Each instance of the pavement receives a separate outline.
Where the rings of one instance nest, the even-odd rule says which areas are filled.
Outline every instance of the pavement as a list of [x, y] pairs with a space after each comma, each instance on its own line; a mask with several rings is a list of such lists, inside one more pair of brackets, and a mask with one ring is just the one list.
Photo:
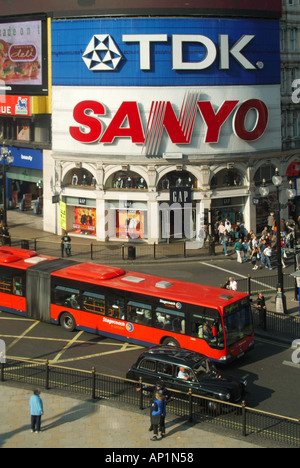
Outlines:
[[39, 434], [31, 433], [30, 426], [29, 399], [32, 394], [32, 390], [0, 383], [0, 448], [91, 448], [114, 449], [115, 453], [123, 454], [124, 449], [137, 449], [131, 453], [138, 453], [138, 449], [149, 449], [162, 451], [169, 449], [175, 451], [202, 448], [260, 448], [253, 443], [230, 435], [220, 428], [220, 433], [212, 432], [212, 429], [201, 424], [194, 425], [181, 418], [166, 416], [166, 437], [156, 442], [151, 441], [152, 434], [148, 431], [150, 423], [149, 416], [149, 410], [124, 409], [108, 402], [96, 401], [89, 399], [45, 392], [41, 394], [45, 413], [42, 419], [42, 429]]
[[[0, 384], [0, 448], [93, 448], [114, 449], [115, 455], [124, 453], [124, 449], [157, 449], [161, 451], [171, 449], [177, 450], [184, 449], [213, 448], [254, 448], [267, 446], [263, 442], [241, 437], [237, 434], [222, 430], [203, 423], [194, 425], [185, 419], [167, 415], [166, 437], [156, 442], [150, 441], [152, 434], [148, 431], [149, 425], [149, 414], [148, 410], [141, 411], [133, 408], [118, 406], [114, 403], [99, 401], [94, 401], [83, 397], [45, 391], [41, 396], [43, 400], [45, 413], [42, 420], [42, 431], [38, 434], [31, 434], [30, 427], [29, 400], [34, 389], [24, 385], [13, 386], [6, 382]], [[14, 211], [8, 211], [8, 224], [12, 238], [50, 237], [55, 236], [42, 231], [43, 221], [40, 217]], [[119, 453], [116, 449], [123, 449]]]

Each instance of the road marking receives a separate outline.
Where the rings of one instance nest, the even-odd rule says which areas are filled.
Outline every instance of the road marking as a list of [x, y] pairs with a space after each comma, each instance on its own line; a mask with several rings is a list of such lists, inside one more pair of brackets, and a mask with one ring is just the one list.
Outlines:
[[[218, 266], [203, 262], [200, 262], [200, 264], [213, 268], [218, 269], [227, 273], [229, 273], [234, 276], [237, 276], [243, 279], [247, 279], [248, 277], [237, 273], [223, 268]], [[276, 288], [275, 288], [255, 279], [251, 278], [251, 282], [258, 284], [267, 288], [271, 290], [276, 291]]]
[[77, 337], [78, 338], [85, 332], [83, 331], [79, 331], [81, 332], [77, 333], [75, 337], [67, 343], [61, 351], [57, 355], [51, 362], [58, 362], [63, 353], [64, 354], [66, 350], [67, 351], [68, 348], [72, 346], [73, 343], [77, 341]]
[[138, 346], [132, 346], [131, 348], [125, 347], [124, 346], [120, 348], [112, 351], [112, 350], [94, 354], [81, 356], [80, 357], [64, 359], [58, 361], [56, 360], [50, 360], [49, 363], [51, 364], [55, 362], [61, 364], [70, 362], [74, 362], [83, 360], [95, 358], [107, 355], [110, 355], [125, 352], [142, 349], [142, 347]]
[[288, 361], [283, 361], [282, 364], [287, 366], [297, 368], [299, 371], [300, 369], [300, 364], [295, 363]]
[[203, 265], [213, 268], [218, 269], [225, 272], [232, 274], [236, 276], [238, 276], [244, 279], [247, 279], [247, 276], [242, 275], [223, 268], [215, 265], [210, 264], [203, 262], [199, 262]]
[[23, 338], [36, 326], [41, 322], [37, 321], [36, 321], [17, 338], [7, 347], [7, 351], [9, 350]]

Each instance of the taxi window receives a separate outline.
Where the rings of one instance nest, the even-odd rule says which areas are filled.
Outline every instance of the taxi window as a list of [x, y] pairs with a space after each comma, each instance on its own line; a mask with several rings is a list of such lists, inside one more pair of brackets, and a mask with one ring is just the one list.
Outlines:
[[143, 369], [156, 372], [156, 362], [152, 360], [148, 359], [143, 359], [140, 364], [139, 367], [141, 369]]
[[172, 376], [173, 374], [173, 367], [170, 363], [160, 362], [159, 362], [157, 366], [157, 371], [159, 374], [163, 374], [168, 376]]

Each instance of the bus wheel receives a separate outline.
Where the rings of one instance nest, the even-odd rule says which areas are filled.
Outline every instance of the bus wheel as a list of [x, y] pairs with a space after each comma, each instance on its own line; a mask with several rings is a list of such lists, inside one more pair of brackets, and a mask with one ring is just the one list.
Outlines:
[[168, 338], [165, 338], [162, 342], [163, 345], [175, 347], [180, 347], [180, 346], [177, 340], [171, 337], [166, 337]]
[[60, 319], [60, 324], [65, 330], [69, 332], [73, 332], [75, 330], [76, 326], [76, 324], [73, 316], [69, 313], [63, 313]]

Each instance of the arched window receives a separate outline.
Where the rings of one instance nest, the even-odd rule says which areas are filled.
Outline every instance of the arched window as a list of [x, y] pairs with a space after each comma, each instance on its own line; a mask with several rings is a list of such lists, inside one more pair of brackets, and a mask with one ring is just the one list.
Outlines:
[[211, 181], [211, 188], [222, 188], [233, 187], [244, 186], [245, 184], [245, 177], [238, 171], [234, 169], [225, 169], [218, 172], [218, 173], [214, 175]]
[[73, 186], [79, 188], [96, 188], [97, 182], [95, 178], [92, 173], [85, 169], [81, 168], [75, 168], [71, 170], [70, 170], [65, 177], [63, 182], [65, 186]]
[[107, 181], [106, 185], [106, 189], [127, 190], [137, 189], [138, 190], [148, 190], [147, 184], [144, 178], [140, 175], [135, 172], [131, 171], [118, 171], [110, 176]]
[[162, 191], [163, 190], [167, 190], [174, 187], [189, 187], [194, 189], [197, 188], [197, 180], [194, 175], [187, 171], [174, 171], [167, 174], [159, 181], [158, 186], [158, 190]]
[[275, 166], [271, 164], [264, 164], [257, 170], [254, 176], [254, 181], [256, 186], [258, 186], [262, 183], [263, 179], [265, 179], [267, 184], [272, 182], [272, 178], [275, 174]]

